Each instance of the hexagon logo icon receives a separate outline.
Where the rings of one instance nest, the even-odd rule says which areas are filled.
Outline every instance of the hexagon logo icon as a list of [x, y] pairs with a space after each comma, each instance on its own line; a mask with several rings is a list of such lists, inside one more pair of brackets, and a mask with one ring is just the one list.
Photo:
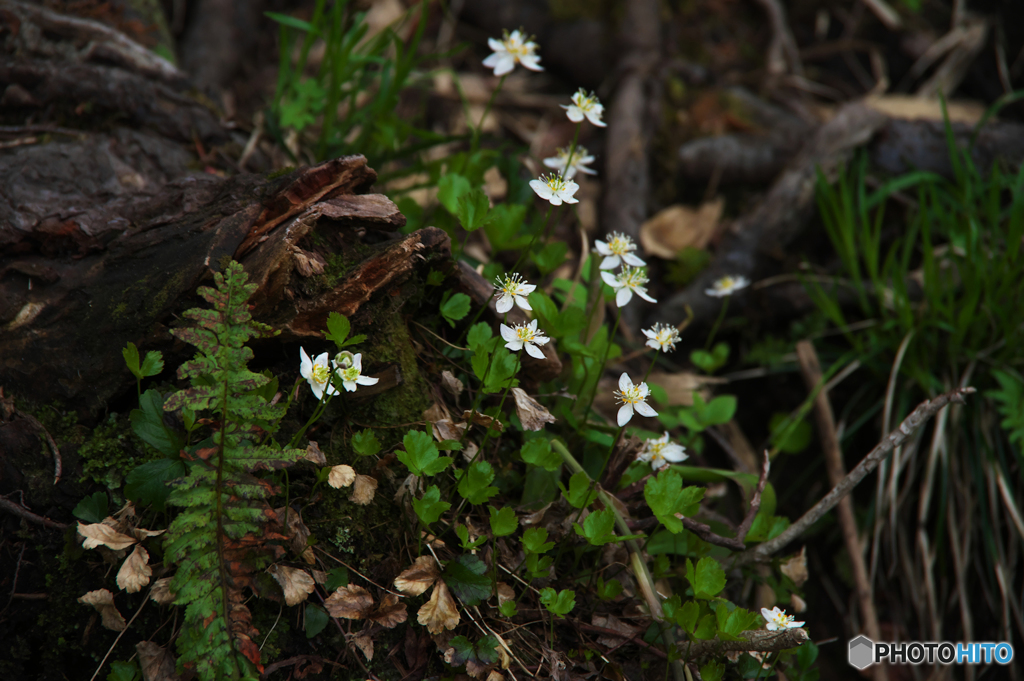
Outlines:
[[849, 664], [861, 671], [873, 663], [873, 652], [874, 644], [872, 640], [862, 635], [857, 637], [849, 642], [848, 657]]

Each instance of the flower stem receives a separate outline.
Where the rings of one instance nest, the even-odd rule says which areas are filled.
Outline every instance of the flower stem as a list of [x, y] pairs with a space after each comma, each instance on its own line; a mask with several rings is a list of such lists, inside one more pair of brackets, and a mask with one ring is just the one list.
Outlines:
[[709, 351], [710, 350], [716, 333], [725, 317], [729, 301], [728, 295], [724, 300], [719, 314], [706, 342], [705, 351]]
[[604, 372], [611, 346], [622, 317], [622, 308], [619, 306], [615, 322], [611, 331], [606, 341], [606, 344], [599, 370], [597, 373], [594, 385], [588, 400], [587, 405], [582, 414], [585, 424], [596, 395], [600, 380]]
[[577, 147], [577, 143], [582, 122], [579, 122], [576, 126], [572, 143], [571, 143], [565, 166], [560, 174], [560, 179], [565, 181], [569, 168], [572, 163], [574, 154]]
[[483, 125], [492, 107], [498, 93], [499, 93], [508, 74], [505, 74], [500, 77], [498, 84], [493, 91], [489, 99], [479, 123], [473, 130], [473, 135], [472, 148], [475, 152], [479, 147], [479, 140]]

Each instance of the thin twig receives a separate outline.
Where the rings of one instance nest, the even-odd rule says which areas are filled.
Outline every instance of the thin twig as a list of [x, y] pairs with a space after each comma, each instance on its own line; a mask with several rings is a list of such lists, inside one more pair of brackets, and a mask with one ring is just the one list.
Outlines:
[[972, 387], [959, 388], [922, 403], [891, 433], [880, 443], [837, 485], [819, 502], [778, 536], [732, 557], [729, 567], [737, 567], [750, 562], [763, 561], [802, 534], [811, 525], [828, 512], [859, 483], [896, 447], [905, 441], [932, 416], [951, 402], [964, 404], [964, 396], [976, 392]]
[[0, 508], [23, 518], [29, 521], [51, 529], [66, 530], [68, 525], [40, 516], [15, 503], [4, 497], [0, 497]]
[[741, 542], [744, 541], [753, 523], [755, 517], [760, 509], [761, 497], [765, 487], [770, 469], [770, 460], [769, 453], [766, 449], [764, 453], [764, 459], [757, 486], [750, 500], [747, 514], [737, 530], [736, 538]]
[[96, 670], [89, 681], [94, 681], [102, 669], [110, 655], [113, 651], [125, 632], [129, 630], [132, 624], [142, 611], [149, 600], [150, 593], [152, 592], [152, 587], [135, 613], [122, 630], [118, 634], [99, 664]]

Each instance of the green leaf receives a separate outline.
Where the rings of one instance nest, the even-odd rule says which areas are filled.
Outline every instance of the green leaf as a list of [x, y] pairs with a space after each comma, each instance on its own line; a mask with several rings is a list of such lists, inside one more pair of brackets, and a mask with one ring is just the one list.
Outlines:
[[268, 11], [263, 14], [276, 22], [285, 26], [314, 34], [320, 33], [311, 23], [288, 15]]
[[560, 240], [547, 243], [542, 249], [531, 253], [531, 258], [545, 276], [566, 262], [566, 257], [568, 250], [568, 244]]
[[476, 461], [462, 472], [459, 480], [458, 489], [459, 494], [472, 504], [483, 504], [490, 498], [498, 493], [498, 489], [489, 485], [495, 479], [495, 473], [490, 463], [483, 461]]
[[708, 614], [703, 617], [694, 633], [695, 638], [703, 640], [712, 640], [716, 635], [718, 630], [716, 617], [712, 614]]
[[611, 508], [605, 508], [599, 511], [591, 512], [584, 521], [582, 527], [578, 524], [574, 524], [573, 529], [577, 534], [585, 537], [590, 544], [598, 546], [620, 540], [613, 533], [615, 521], [614, 513]]
[[373, 456], [380, 452], [382, 447], [374, 431], [369, 429], [364, 429], [352, 435], [351, 445], [354, 451], [361, 456]]
[[[482, 389], [487, 393], [494, 394], [502, 392], [508, 387], [516, 384], [514, 377], [519, 364], [517, 356], [506, 349], [502, 344], [495, 348], [489, 372], [486, 374], [487, 378]], [[474, 370], [476, 366], [474, 357]]]
[[809, 669], [814, 663], [818, 656], [819, 650], [813, 641], [807, 641], [797, 649], [796, 658], [798, 665], [801, 669]]
[[140, 369], [140, 373], [144, 377], [156, 376], [163, 371], [164, 365], [161, 351], [148, 351], [145, 356]]
[[106, 492], [98, 491], [83, 498], [76, 506], [73, 510], [73, 515], [78, 518], [88, 523], [98, 523], [105, 519], [109, 514], [109, 501]]
[[557, 471], [561, 467], [562, 461], [560, 456], [552, 450], [550, 441], [542, 436], [528, 441], [523, 446], [520, 451], [521, 456], [524, 462], [541, 467], [551, 472]]
[[720, 681], [724, 675], [725, 668], [724, 663], [716, 660], [711, 660], [700, 667], [700, 676], [703, 681]]
[[468, 528], [464, 525], [460, 524], [456, 526], [456, 533], [460, 540], [461, 547], [463, 550], [470, 551], [475, 549], [487, 541], [487, 536], [482, 536], [473, 541], [470, 541]]
[[717, 595], [725, 587], [725, 573], [718, 561], [710, 557], [704, 557], [699, 560], [695, 568], [691, 560], [687, 558], [686, 565], [686, 575], [692, 586], [695, 594], [698, 598], [709, 599]]
[[560, 617], [565, 615], [572, 611], [575, 606], [575, 594], [573, 590], [566, 589], [556, 593], [554, 589], [550, 587], [541, 588], [539, 599], [549, 612]]
[[535, 314], [539, 319], [543, 328], [554, 336], [558, 331], [557, 326], [559, 315], [558, 309], [554, 302], [548, 295], [541, 291], [535, 290], [528, 295], [527, 298]]
[[[487, 343], [493, 336], [493, 332], [490, 326], [483, 322], [478, 322], [471, 327], [467, 335], [467, 343], [469, 348], [475, 352], [480, 347]], [[480, 378], [482, 373], [476, 377]]]
[[597, 586], [597, 594], [600, 599], [608, 601], [613, 600], [623, 592], [623, 585], [616, 579], [612, 579], [606, 582], [599, 575]]
[[490, 203], [488, 198], [481, 188], [476, 188], [458, 198], [455, 213], [466, 231], [474, 231], [489, 222], [489, 214]]
[[166, 457], [178, 456], [185, 443], [184, 433], [169, 426], [164, 422], [164, 399], [158, 391], [151, 389], [144, 392], [140, 399], [140, 409], [132, 410], [130, 414], [130, 421], [134, 432], [144, 441]]
[[412, 503], [414, 510], [419, 518], [425, 525], [429, 525], [438, 520], [442, 514], [452, 506], [449, 502], [440, 502], [440, 490], [436, 485], [432, 485], [424, 491], [424, 496], [420, 499], [413, 499]]
[[810, 424], [803, 419], [791, 424], [787, 413], [775, 412], [769, 422], [769, 428], [772, 434], [772, 442], [781, 451], [787, 453], [799, 453], [808, 447], [811, 441], [812, 431]]
[[469, 313], [471, 301], [468, 295], [461, 293], [455, 293], [449, 297], [446, 297], [441, 304], [440, 309], [441, 314], [450, 325], [454, 328], [456, 322], [464, 318]]
[[711, 352], [703, 350], [696, 350], [691, 352], [690, 357], [692, 363], [706, 373], [712, 374], [724, 365], [728, 361], [729, 351], [729, 346], [725, 343], [720, 342], [715, 345]]
[[581, 471], [571, 476], [568, 492], [562, 487], [563, 492], [566, 496], [570, 504], [575, 508], [583, 508], [589, 505], [597, 496], [597, 492], [591, 483], [589, 476], [585, 472]]
[[143, 377], [140, 368], [140, 356], [137, 348], [134, 343], [128, 342], [126, 347], [122, 351], [125, 362], [130, 372], [139, 380]]
[[312, 603], [305, 604], [305, 632], [308, 639], [312, 639], [323, 631], [329, 623], [330, 617], [324, 609]]
[[708, 405], [702, 419], [706, 425], [720, 425], [728, 422], [732, 419], [737, 407], [737, 400], [735, 396], [729, 395], [715, 397]]
[[123, 490], [125, 497], [139, 505], [152, 505], [155, 511], [163, 512], [171, 490], [167, 483], [173, 480], [186, 476], [188, 471], [182, 460], [160, 459], [136, 466], [126, 477]]
[[472, 187], [468, 179], [456, 173], [450, 173], [440, 178], [438, 185], [438, 199], [450, 214], [458, 216], [458, 203], [460, 198], [472, 191]]
[[347, 317], [333, 310], [329, 315], [327, 322], [327, 330], [325, 333], [325, 338], [335, 343], [339, 350], [343, 348], [351, 330], [351, 325]]
[[687, 601], [675, 614], [675, 621], [681, 628], [690, 633], [693, 633], [697, 624], [700, 608], [699, 604], [694, 601]]
[[347, 567], [343, 566], [328, 571], [324, 586], [328, 592], [333, 592], [340, 588], [347, 586], [349, 583], [349, 573]]
[[530, 240], [530, 236], [523, 228], [525, 221], [527, 206], [522, 204], [512, 203], [501, 203], [490, 210], [490, 220], [482, 227], [492, 247], [495, 252], [509, 250], [522, 249]]
[[438, 286], [442, 284], [444, 280], [444, 273], [433, 269], [428, 272], [426, 279], [426, 284], [430, 286]]
[[546, 529], [539, 527], [531, 527], [524, 530], [522, 538], [522, 544], [526, 553], [541, 554], [545, 553], [550, 550], [556, 545], [552, 542], [547, 542], [548, 532]]
[[479, 558], [470, 554], [463, 554], [447, 564], [442, 574], [442, 578], [451, 591], [468, 606], [475, 606], [490, 596], [492, 585], [490, 580], [486, 575], [487, 567]]
[[500, 604], [499, 609], [503, 616], [510, 618], [515, 617], [518, 613], [516, 602], [514, 600], [510, 600]]
[[448, 657], [449, 663], [452, 667], [459, 667], [463, 665], [468, 661], [473, 660], [475, 656], [473, 643], [466, 637], [462, 635], [453, 638], [448, 642], [452, 652]]
[[518, 525], [518, 519], [513, 508], [505, 506], [499, 510], [489, 505], [490, 519], [490, 526], [495, 537], [505, 536], [514, 533]]
[[111, 663], [111, 670], [106, 677], [107, 681], [136, 681], [142, 678], [140, 672], [138, 665], [134, 662], [115, 661]]
[[432, 476], [444, 470], [453, 460], [449, 457], [439, 457], [438, 449], [434, 444], [433, 439], [423, 431], [414, 430], [408, 432], [403, 439], [404, 450], [396, 450], [396, 457], [407, 466], [411, 473], [421, 476], [425, 475]]

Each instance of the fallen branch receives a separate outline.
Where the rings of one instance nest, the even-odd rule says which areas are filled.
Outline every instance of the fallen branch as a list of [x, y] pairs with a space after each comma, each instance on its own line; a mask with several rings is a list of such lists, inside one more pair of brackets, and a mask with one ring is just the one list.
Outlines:
[[951, 402], [965, 404], [963, 396], [977, 392], [971, 386], [954, 390], [922, 403], [891, 433], [864, 458], [854, 469], [819, 502], [778, 536], [732, 557], [726, 569], [734, 568], [752, 562], [764, 561], [799, 536], [811, 525], [829, 511], [873, 470], [883, 458], [905, 441], [930, 418]]
[[772, 653], [792, 648], [798, 647], [809, 640], [809, 636], [803, 628], [795, 628], [778, 631], [754, 630], [741, 632], [740, 637], [747, 640], [732, 641], [706, 640], [692, 641], [683, 652], [688, 654], [689, 659], [694, 659], [708, 655], [718, 655], [724, 652], [734, 651]]

